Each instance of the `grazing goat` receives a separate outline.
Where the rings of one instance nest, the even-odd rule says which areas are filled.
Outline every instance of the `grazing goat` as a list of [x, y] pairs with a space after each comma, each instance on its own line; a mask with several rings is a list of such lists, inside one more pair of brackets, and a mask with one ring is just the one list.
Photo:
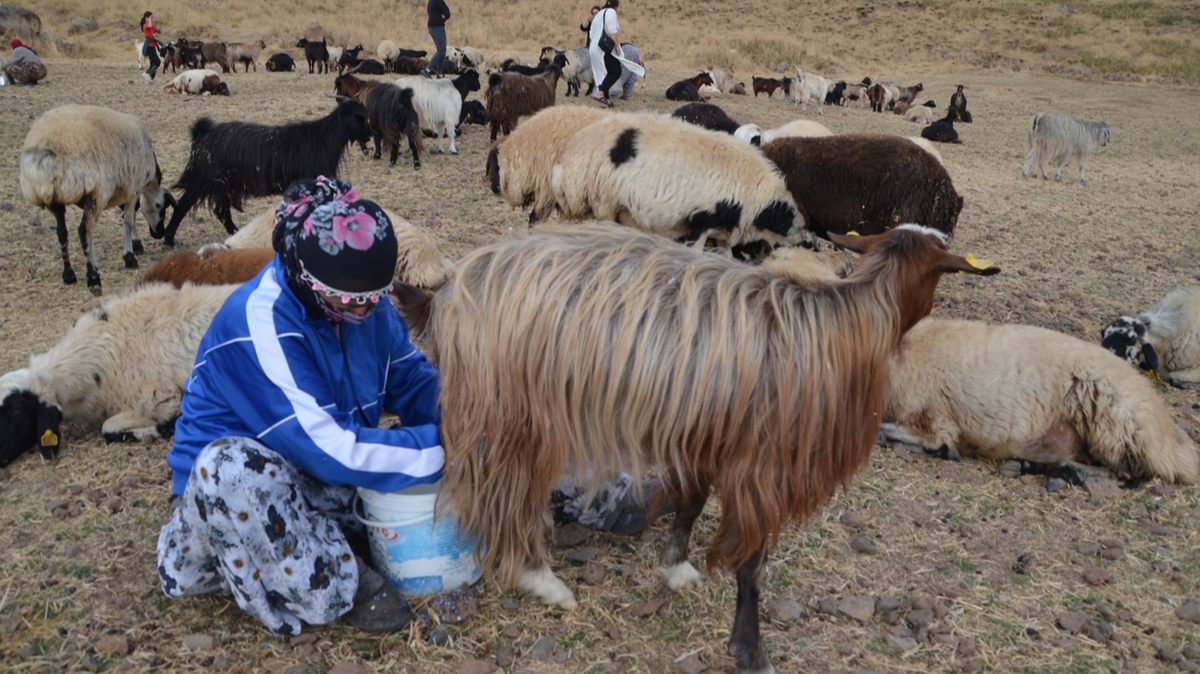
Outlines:
[[[541, 61], [548, 60], [555, 62], [562, 68], [562, 77], [566, 82], [566, 96], [580, 96], [581, 84], [586, 83], [587, 87], [585, 94], [590, 96], [595, 86], [594, 78], [591, 68], [590, 54], [586, 47], [563, 51], [559, 51], [551, 47], [543, 49]], [[552, 50], [552, 55], [548, 57], [547, 49]]]
[[39, 445], [44, 459], [56, 455], [61, 445], [61, 422], [73, 425], [83, 432], [101, 431], [106, 441], [143, 440], [170, 435], [179, 410], [183, 385], [191, 371], [199, 343], [213, 316], [237, 286], [189, 286], [180, 290], [165, 284], [152, 284], [103, 301], [98, 307], [78, 318], [64, 337], [46, 353], [31, 356], [28, 367], [0, 376], [0, 467], [32, 448]]
[[65, 105], [46, 111], [32, 124], [21, 148], [19, 180], [22, 194], [30, 204], [50, 210], [55, 218], [63, 265], [62, 279], [65, 284], [74, 284], [77, 279], [70, 260], [65, 212], [68, 205], [77, 205], [84, 212], [79, 228], [79, 239], [86, 256], [86, 276], [89, 291], [98, 296], [103, 291], [94, 248], [93, 230], [100, 213], [115, 206], [121, 207], [124, 226], [124, 261], [126, 269], [139, 267], [135, 254], [143, 251], [141, 240], [134, 236], [135, 216], [139, 206], [152, 232], [162, 227], [168, 205], [178, 209], [174, 197], [162, 187], [162, 177], [147, 126], [136, 116], [97, 106]]
[[307, 60], [310, 74], [314, 74], [314, 67], [316, 73], [329, 73], [329, 53], [327, 45], [324, 39], [317, 41], [311, 41], [306, 38], [301, 38], [296, 46], [303, 49]]
[[437, 137], [436, 153], [443, 153], [443, 137], [449, 136], [449, 152], [456, 155], [455, 132], [461, 113], [462, 105], [470, 91], [479, 91], [481, 87], [477, 71], [468, 69], [452, 80], [444, 79], [429, 79], [422, 77], [401, 77], [396, 80], [396, 85], [414, 90], [413, 105], [417, 112], [422, 128], [432, 129]]
[[974, 456], [994, 460], [1017, 459], [1040, 463], [1098, 463], [1133, 481], [1157, 477], [1165, 481], [1193, 484], [1200, 480], [1200, 452], [1184, 431], [1178, 428], [1151, 383], [1103, 347], [1043, 328], [1023, 325], [991, 325], [971, 321], [926, 319], [909, 331], [892, 360], [881, 438], [945, 452], [950, 456]]
[[1056, 164], [1054, 179], [1060, 181], [1063, 167], [1072, 160], [1078, 161], [1080, 182], [1086, 183], [1085, 166], [1087, 160], [1097, 148], [1106, 146], [1110, 138], [1110, 128], [1105, 122], [1089, 121], [1054, 113], [1039, 113], [1032, 118], [1028, 136], [1029, 149], [1022, 171], [1022, 177], [1028, 177], [1030, 167], [1036, 159], [1043, 179], [1048, 179], [1046, 163]]
[[[961, 144], [958, 134], [953, 125], [955, 115], [952, 111], [944, 118], [930, 124], [921, 130], [921, 137], [936, 142]], [[911, 112], [913, 108], [908, 109]]]
[[805, 72], [798, 68], [796, 68], [797, 77], [793, 79], [789, 78], [789, 88], [784, 92], [787, 99], [802, 105], [802, 110], [806, 110], [809, 103], [815, 100], [818, 114], [823, 115], [822, 103], [828, 94], [830, 83], [828, 79], [810, 72]]
[[867, 90], [872, 84], [870, 77], [865, 77], [860, 84], [848, 84], [843, 87], [841, 93], [841, 97], [837, 100], [838, 105], [844, 106], [850, 101], [857, 101], [861, 102], [866, 99], [866, 94]]
[[226, 43], [222, 42], [206, 42], [201, 44], [200, 48], [201, 56], [201, 67], [205, 67], [209, 63], [215, 63], [221, 67], [223, 73], [229, 74], [231, 70], [231, 61]]
[[1136, 317], [1122, 316], [1102, 329], [1102, 346], [1133, 364], [1176, 387], [1200, 391], [1200, 287], [1174, 289], [1156, 306]]
[[165, 256], [153, 265], [139, 281], [139, 285], [154, 283], [167, 283], [180, 289], [186, 282], [196, 285], [213, 285], [242, 284], [256, 276], [274, 257], [274, 251], [270, 248], [237, 249], [221, 247], [207, 247], [200, 252], [184, 251], [174, 251]]
[[[395, 272], [395, 278], [405, 283], [434, 291], [448, 281], [454, 270], [454, 263], [440, 252], [434, 239], [419, 227], [386, 208], [385, 213], [391, 222], [398, 241], [398, 256]], [[225, 240], [223, 245], [235, 249], [269, 249], [272, 245], [271, 239], [276, 210], [272, 207], [253, 218], [247, 225]], [[223, 244], [210, 244], [206, 249]]]
[[773, 672], [759, 637], [759, 581], [768, 556], [790, 522], [804, 522], [869, 460], [883, 408], [889, 357], [906, 331], [929, 313], [941, 274], [956, 271], [992, 275], [947, 252], [942, 234], [910, 225], [876, 237], [837, 237], [838, 243], [864, 255], [857, 270], [842, 282], [799, 282], [635, 231], [597, 224], [582, 228], [556, 228], [487, 245], [463, 257], [453, 280], [433, 296], [403, 285], [397, 291], [400, 310], [412, 328], [426, 338], [441, 375], [442, 436], [447, 452], [442, 488], [463, 532], [474, 536], [481, 565], [504, 585], [514, 585], [566, 610], [578, 606], [574, 594], [550, 569], [547, 541], [550, 492], [566, 471], [579, 484], [597, 488], [601, 476], [657, 470], [677, 515], [659, 560], [668, 588], [676, 591], [700, 581], [700, 573], [687, 562], [692, 528], [711, 493], [720, 498], [723, 515], [707, 551], [708, 567], [736, 572], [737, 604], [728, 649], [741, 672]]
[[944, 167], [934, 157], [904, 137], [873, 134], [780, 138], [761, 146], [762, 153], [778, 167], [805, 220], [806, 228], [824, 238], [829, 232], [844, 234], [855, 231], [861, 234], [877, 234], [903, 223], [919, 223], [952, 236], [963, 202]]
[[897, 97], [897, 102], [905, 102], [911, 104], [919, 93], [923, 90], [923, 83], [918, 83], [917, 85], [911, 86], [903, 86], [899, 87], [899, 93]]
[[228, 57], [235, 73], [237, 63], [243, 63], [247, 73], [252, 65], [257, 72], [257, 60], [266, 46], [265, 41], [259, 40], [253, 44], [232, 43], [228, 44]]
[[489, 85], [486, 95], [486, 112], [490, 127], [490, 140], [495, 141], [498, 134], [508, 135], [517, 127], [520, 117], [532, 115], [543, 109], [555, 105], [557, 84], [563, 70], [557, 63], [549, 63], [544, 72], [535, 76], [529, 76], [514, 72], [492, 73], [489, 79]]
[[421, 165], [420, 158], [422, 150], [422, 134], [418, 116], [412, 103], [413, 91], [393, 84], [384, 83], [370, 89], [366, 97], [366, 106], [370, 128], [375, 138], [374, 159], [381, 158], [381, 147], [386, 146], [389, 152], [389, 164], [394, 166], [397, 161], [401, 139], [406, 139], [413, 159], [413, 170], [419, 169]]
[[200, 69], [198, 70], [186, 70], [179, 74], [169, 83], [162, 88], [165, 93], [176, 94], [195, 94], [199, 95], [210, 94], [229, 96], [230, 92], [227, 84], [220, 81], [220, 77], [215, 71], [208, 69]]
[[729, 116], [724, 110], [714, 104], [696, 102], [698, 103], [688, 103], [676, 109], [671, 116], [697, 126], [711, 130], [732, 134], [739, 128], [740, 124]]
[[711, 76], [708, 72], [702, 72], [691, 78], [682, 80], [671, 85], [666, 91], [665, 95], [668, 100], [679, 101], [701, 101], [699, 90], [702, 85], [713, 85], [713, 80]]
[[266, 62], [265, 67], [268, 72], [291, 72], [295, 70], [295, 60], [289, 55], [283, 52], [272, 55]]
[[770, 98], [775, 91], [784, 87], [784, 83], [781, 79], [773, 78], [763, 78], [752, 75], [752, 85], [755, 98], [761, 93], [766, 93]]
[[274, 126], [238, 121], [215, 124], [207, 117], [199, 118], [191, 127], [192, 143], [188, 161], [173, 189], [183, 190], [178, 205], [166, 230], [151, 231], [152, 236], [164, 239], [164, 246], [173, 248], [176, 231], [184, 216], [198, 203], [208, 202], [230, 235], [237, 229], [232, 219], [231, 208], [241, 211], [244, 198], [279, 194], [295, 180], [315, 178], [319, 176], [337, 177], [340, 163], [348, 142], [365, 143], [370, 137], [366, 108], [356, 101], [346, 101], [322, 119]]

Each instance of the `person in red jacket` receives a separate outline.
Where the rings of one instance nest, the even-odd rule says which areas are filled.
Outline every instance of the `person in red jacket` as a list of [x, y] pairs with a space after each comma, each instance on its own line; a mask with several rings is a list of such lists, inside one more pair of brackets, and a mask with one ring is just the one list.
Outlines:
[[152, 12], [146, 11], [141, 20], [141, 27], [144, 37], [143, 54], [147, 56], [150, 60], [150, 66], [143, 76], [147, 82], [153, 82], [161, 62], [159, 57], [157, 35], [160, 29], [154, 24]]

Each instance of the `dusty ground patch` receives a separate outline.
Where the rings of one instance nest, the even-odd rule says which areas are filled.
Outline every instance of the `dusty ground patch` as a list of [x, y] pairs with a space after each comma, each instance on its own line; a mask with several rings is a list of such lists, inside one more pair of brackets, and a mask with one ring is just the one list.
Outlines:
[[[1178, 654], [1200, 638], [1197, 626], [1176, 616], [1176, 608], [1195, 596], [1198, 573], [1196, 490], [1138, 488], [1096, 505], [1080, 489], [1048, 494], [1032, 479], [1002, 478], [991, 463], [947, 463], [879, 450], [851, 488], [807, 526], [787, 534], [764, 582], [764, 605], [792, 598], [804, 609], [795, 622], [764, 624], [766, 651], [781, 671], [943, 671], [980, 666], [992, 671], [1148, 671], [1178, 667], [1158, 658], [1159, 644]], [[61, 671], [89, 666], [135, 672], [229, 667], [233, 671], [320, 671], [356, 659], [373, 671], [458, 671], [470, 659], [494, 660], [512, 650], [512, 671], [656, 671], [705, 666], [730, 672], [733, 662], [724, 652], [735, 599], [731, 577], [709, 578], [700, 590], [667, 597], [654, 567], [661, 527], [641, 542], [600, 535], [593, 540], [604, 579], [593, 586], [578, 581], [585, 569], [558, 556], [557, 567], [579, 592], [581, 609], [568, 615], [483, 583], [478, 614], [448, 628], [448, 645], [430, 643], [422, 626], [380, 638], [335, 625], [313, 628], [314, 643], [293, 645], [272, 638], [223, 597], [167, 602], [158, 590], [153, 550], [169, 490], [165, 445], [105, 445], [97, 435], [75, 436], [56, 464], [29, 456], [14, 464], [0, 487], [0, 665], [11, 671]], [[990, 72], [923, 79], [929, 95], [943, 105], [957, 82], [966, 83], [976, 123], [959, 127], [965, 144], [940, 148], [965, 205], [953, 248], [993, 260], [1006, 272], [990, 279], [945, 278], [940, 289], [935, 315], [1050, 326], [1095, 341], [1099, 327], [1116, 315], [1145, 309], [1173, 287], [1200, 283], [1200, 175], [1194, 166], [1200, 143], [1194, 123], [1200, 92], [1126, 84], [1101, 84]], [[44, 87], [0, 89], [0, 327], [0, 372], [17, 368], [62, 336], [89, 297], [83, 285], [62, 286], [52, 216], [28, 207], [19, 193], [16, 158], [29, 123], [42, 111], [65, 102], [89, 102], [138, 113], [149, 122], [165, 176], [175, 178], [186, 160], [188, 128], [197, 116], [275, 122], [323, 115], [331, 106], [332, 78], [302, 74], [228, 76], [233, 98], [190, 98], [160, 95], [129, 65], [51, 62], [53, 77]], [[525, 217], [488, 192], [482, 177], [487, 132], [472, 126], [459, 141], [460, 156], [431, 156], [418, 173], [401, 161], [393, 169], [350, 152], [344, 174], [362, 193], [430, 231], [450, 256], [525, 228]], [[1019, 178], [1031, 114], [1048, 109], [1110, 123], [1113, 143], [1090, 161], [1087, 186], [1068, 168], [1062, 184]], [[857, 596], [900, 599], [899, 617], [917, 605], [932, 604], [931, 641], [901, 655], [887, 639], [900, 631], [883, 612], [864, 623], [820, 611], [820, 600]], [[104, 288], [114, 294], [136, 278], [122, 268], [119, 218], [110, 211], [96, 232]], [[874, 131], [912, 135], [920, 129], [894, 116], [851, 107], [816, 118], [836, 132]], [[801, 115], [779, 99], [726, 97], [719, 101], [733, 117], [770, 127]], [[670, 111], [660, 92], [690, 71], [658, 65], [652, 68], [652, 86], [622, 108]], [[191, 248], [225, 236], [210, 213], [180, 227], [178, 246]], [[1165, 400], [1196, 430], [1197, 394], [1161, 389]], [[693, 562], [699, 564], [718, 512], [713, 506], [698, 528]], [[97, 652], [97, 641], [112, 633], [126, 636], [129, 654]], [[212, 650], [187, 651], [183, 639], [196, 633], [216, 637]], [[557, 641], [546, 662], [534, 661], [530, 649], [546, 635]], [[78, 504], [78, 515], [59, 520], [46, 507], [55, 500]], [[1076, 612], [1088, 621], [1075, 636], [1057, 626], [1061, 617]], [[1082, 572], [1093, 565], [1109, 572], [1108, 585], [1088, 586]], [[872, 556], [851, 551], [856, 536], [867, 536], [878, 550]], [[273, 202], [265, 198], [234, 219], [242, 223]], [[148, 241], [143, 263], [162, 253], [157, 242]], [[112, 496], [121, 500], [113, 514], [99, 505]], [[1117, 557], [1101, 541], [1118, 541], [1124, 554]], [[974, 653], [958, 640], [974, 639]]]

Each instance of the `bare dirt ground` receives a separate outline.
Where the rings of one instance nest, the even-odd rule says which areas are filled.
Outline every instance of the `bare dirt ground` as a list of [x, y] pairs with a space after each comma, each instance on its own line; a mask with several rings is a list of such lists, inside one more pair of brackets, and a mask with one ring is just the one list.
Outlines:
[[[763, 582], [765, 650], [780, 671], [1016, 672], [1195, 671], [1200, 662], [1200, 626], [1176, 614], [1198, 592], [1197, 489], [1150, 484], [1095, 502], [1080, 488], [1047, 493], [1038, 477], [1002, 477], [993, 463], [950, 463], [880, 448], [849, 490], [783, 539]], [[480, 671], [497, 662], [511, 671], [639, 672], [733, 670], [724, 646], [733, 620], [734, 582], [729, 576], [708, 577], [701, 589], [671, 596], [654, 570], [662, 522], [640, 540], [594, 535], [580, 565], [560, 549], [555, 568], [579, 593], [580, 609], [567, 614], [483, 581], [475, 614], [439, 630], [418, 622], [397, 634], [374, 637], [337, 624], [309, 629], [298, 643], [281, 642], [220, 596], [168, 602], [158, 589], [154, 549], [168, 494], [167, 443], [106, 445], [97, 434], [67, 433], [67, 451], [53, 464], [27, 454], [0, 483], [0, 669], [17, 672], [226, 670], [243, 672]], [[941, 284], [934, 315], [1048, 326], [1095, 342], [1108, 319], [1147, 308], [1174, 287], [1200, 283], [1197, 90], [1046, 78], [992, 70], [924, 78], [926, 95], [944, 106], [956, 83], [965, 83], [976, 123], [959, 127], [963, 145], [940, 147], [956, 186], [967, 199], [952, 248], [992, 260], [1005, 272], [987, 279], [948, 277]], [[36, 115], [63, 102], [87, 102], [138, 114], [149, 122], [163, 171], [172, 180], [185, 164], [190, 125], [199, 116], [272, 122], [321, 116], [331, 108], [332, 76], [256, 73], [227, 76], [233, 98], [170, 97], [145, 84], [132, 64], [50, 62], [51, 78], [42, 87], [0, 88], [0, 373], [15, 369], [62, 337], [90, 297], [83, 284], [63, 286], [52, 217], [27, 205], [18, 190], [17, 160], [23, 136]], [[483, 176], [486, 131], [470, 126], [459, 141], [460, 156], [430, 156], [418, 173], [403, 158], [395, 169], [348, 151], [343, 174], [361, 193], [429, 230], [450, 257], [525, 228], [525, 218], [488, 191]], [[1043, 110], [1108, 121], [1113, 142], [1091, 159], [1085, 186], [1072, 165], [1059, 183], [1020, 178], [1029, 118]], [[117, 293], [137, 278], [122, 266], [119, 218], [109, 211], [95, 233], [106, 293]], [[918, 126], [855, 106], [815, 117], [838, 133], [873, 131], [915, 136]], [[777, 99], [726, 96], [717, 101], [735, 118], [768, 127], [802, 116], [797, 108]], [[676, 106], [661, 96], [668, 83], [694, 72], [650, 62], [651, 84], [619, 109], [669, 111]], [[179, 248], [193, 248], [226, 236], [212, 215], [203, 211], [179, 231]], [[1179, 417], [1198, 431], [1199, 394], [1159, 388]], [[719, 511], [714, 504], [698, 526], [693, 561], [699, 567]], [[1109, 583], [1091, 587], [1082, 575], [1091, 566], [1105, 569]], [[877, 600], [878, 612], [852, 615], [855, 597]], [[274, 202], [262, 198], [235, 219], [242, 224]], [[75, 514], [58, 520], [48, 507], [64, 501]], [[163, 251], [149, 238], [143, 266]], [[72, 256], [82, 271], [82, 257], [73, 236]]]

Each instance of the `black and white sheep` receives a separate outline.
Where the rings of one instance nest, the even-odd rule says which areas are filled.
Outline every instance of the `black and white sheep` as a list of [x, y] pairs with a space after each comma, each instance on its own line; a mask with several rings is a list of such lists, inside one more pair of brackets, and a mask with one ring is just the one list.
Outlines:
[[1176, 288], [1167, 294], [1159, 304], [1136, 317], [1122, 316], [1102, 329], [1102, 346], [1128, 361], [1177, 387], [1200, 391], [1200, 287]]
[[468, 69], [453, 79], [431, 79], [414, 76], [397, 78], [396, 83], [399, 87], [413, 89], [413, 104], [419, 117], [422, 128], [432, 129], [437, 137], [436, 153], [443, 153], [443, 137], [449, 137], [449, 153], [458, 154], [455, 142], [455, 130], [460, 118], [463, 102], [470, 91], [480, 91], [479, 73], [474, 70]]
[[296, 46], [304, 50], [305, 55], [308, 65], [310, 74], [317, 73], [329, 73], [329, 51], [325, 40], [313, 41], [306, 38], [301, 38], [298, 42]]
[[892, 360], [881, 438], [937, 451], [996, 460], [1017, 459], [1040, 463], [1098, 463], [1134, 481], [1156, 477], [1165, 481], [1192, 484], [1200, 481], [1200, 450], [1176, 424], [1151, 383], [1117, 357], [1100, 346], [1043, 328], [1023, 325], [991, 325], [973, 321], [925, 319], [908, 332]]
[[[678, 81], [668, 87], [664, 96], [669, 100], [678, 101], [701, 101], [699, 90], [701, 86], [715, 84], [709, 72], [702, 72], [690, 78]], [[755, 92], [757, 96], [757, 87]]]
[[50, 109], [34, 121], [22, 145], [19, 180], [23, 196], [33, 205], [51, 210], [55, 218], [63, 265], [62, 279], [67, 285], [77, 281], [70, 260], [65, 212], [68, 205], [78, 205], [84, 213], [79, 228], [79, 238], [87, 259], [86, 277], [89, 290], [94, 294], [101, 294], [101, 281], [94, 248], [93, 229], [101, 211], [118, 206], [122, 209], [124, 225], [124, 261], [126, 268], [138, 268], [135, 253], [142, 252], [141, 240], [134, 236], [136, 210], [140, 207], [152, 233], [162, 227], [168, 205], [179, 209], [172, 195], [162, 187], [162, 176], [147, 127], [139, 117], [102, 107], [71, 104]]
[[818, 236], [825, 237], [827, 232], [876, 234], [904, 223], [918, 223], [952, 236], [963, 203], [942, 163], [907, 138], [875, 134], [857, 134], [825, 137], [802, 137], [780, 138], [761, 146], [762, 153], [779, 168], [808, 228]]
[[549, 63], [541, 74], [534, 76], [525, 75], [515, 72], [492, 73], [489, 78], [489, 85], [485, 96], [487, 116], [490, 127], [490, 140], [495, 141], [499, 132], [506, 136], [517, 127], [520, 118], [534, 114], [543, 109], [555, 105], [557, 85], [563, 69], [556, 63]]
[[227, 84], [220, 81], [220, 77], [215, 70], [207, 69], [190, 69], [178, 74], [172, 81], [163, 87], [163, 92], [174, 94], [217, 95], [230, 96], [230, 91]]
[[1081, 182], [1087, 182], [1085, 175], [1085, 164], [1095, 150], [1108, 144], [1110, 137], [1110, 128], [1105, 122], [1084, 120], [1054, 113], [1039, 113], [1032, 118], [1028, 135], [1029, 149], [1021, 175], [1028, 178], [1030, 166], [1036, 161], [1043, 179], [1048, 179], [1046, 163], [1056, 164], [1054, 179], [1060, 181], [1063, 167], [1073, 159], [1079, 163], [1079, 177]]
[[99, 430], [108, 442], [169, 436], [178, 413], [183, 387], [195, 361], [198, 345], [214, 314], [238, 286], [189, 286], [178, 290], [168, 284], [151, 284], [103, 301], [99, 306], [80, 317], [57, 344], [45, 353], [32, 356], [27, 367], [0, 376], [0, 467], [9, 463], [28, 450], [39, 445], [44, 458], [53, 458], [61, 445], [61, 422], [69, 423], [84, 432]]
[[266, 70], [270, 72], [291, 72], [295, 70], [295, 61], [290, 55], [281, 52], [273, 55], [267, 59], [265, 66]]
[[774, 129], [766, 130], [755, 124], [746, 124], [735, 129], [734, 136], [755, 146], [760, 146], [777, 138], [796, 137], [822, 137], [834, 135], [832, 131], [823, 125], [814, 121], [799, 119], [784, 124]]
[[325, 117], [315, 120], [272, 126], [240, 121], [217, 123], [206, 117], [196, 120], [191, 129], [192, 144], [187, 165], [172, 188], [183, 191], [166, 231], [151, 231], [152, 236], [164, 239], [164, 246], [172, 247], [177, 229], [184, 216], [198, 203], [208, 202], [230, 235], [237, 229], [232, 219], [231, 208], [241, 211], [244, 198], [279, 194], [295, 180], [315, 178], [319, 176], [337, 177], [340, 161], [349, 142], [364, 143], [371, 138], [365, 106], [355, 101], [345, 101]]
[[717, 105], [709, 103], [693, 102], [679, 107], [670, 116], [706, 129], [734, 134], [741, 125]]

